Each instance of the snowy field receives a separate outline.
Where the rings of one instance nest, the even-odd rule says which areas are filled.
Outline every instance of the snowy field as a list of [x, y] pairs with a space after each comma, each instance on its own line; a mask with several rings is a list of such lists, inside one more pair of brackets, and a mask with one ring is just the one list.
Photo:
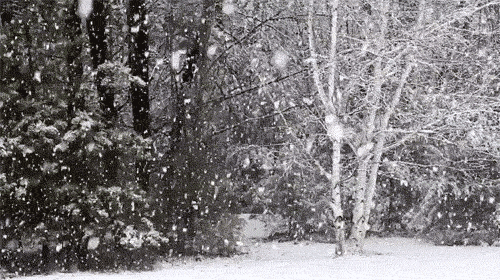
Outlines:
[[289, 243], [250, 243], [248, 254], [227, 258], [205, 259], [201, 261], [196, 261], [191, 259], [162, 264], [155, 271], [145, 272], [127, 272], [112, 274], [80, 273], [25, 277], [18, 279], [27, 280], [60, 280], [64, 279], [79, 280], [121, 280], [132, 279], [136, 280], [189, 279], [351, 279], [463, 279], [471, 280], [478, 279], [500, 279], [500, 247], [451, 247], [435, 246], [415, 239], [395, 238], [374, 238], [367, 240], [365, 247], [367, 252], [363, 255], [349, 255], [338, 258], [333, 257], [333, 245], [303, 242], [298, 244]]

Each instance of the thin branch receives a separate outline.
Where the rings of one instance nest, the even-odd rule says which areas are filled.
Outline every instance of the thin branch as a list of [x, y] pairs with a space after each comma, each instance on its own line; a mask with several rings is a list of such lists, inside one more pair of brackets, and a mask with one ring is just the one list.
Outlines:
[[335, 110], [333, 106], [329, 101], [326, 94], [321, 81], [320, 75], [320, 71], [317, 60], [318, 56], [316, 52], [316, 48], [315, 44], [313, 23], [314, 7], [314, 0], [309, 0], [308, 21], [308, 35], [309, 47], [311, 55], [310, 61], [313, 69], [313, 78], [320, 98], [328, 113], [328, 114], [332, 114]]
[[388, 126], [389, 120], [390, 118], [393, 114], [396, 108], [399, 103], [401, 98], [402, 92], [410, 74], [412, 72], [414, 65], [415, 64], [412, 63], [408, 64], [401, 77], [400, 82], [394, 96], [393, 97], [389, 106], [386, 110], [383, 116], [382, 120], [381, 129], [386, 129]]
[[[339, 90], [337, 90], [336, 80], [335, 78], [337, 74], [337, 43], [338, 33], [337, 29], [338, 23], [338, 1], [331, 1], [331, 19], [330, 26], [331, 24], [330, 37], [330, 46], [329, 59], [330, 69], [328, 85], [328, 96], [329, 100], [333, 101], [336, 99], [337, 103], [340, 103], [342, 99], [341, 94]], [[336, 89], [338, 93], [337, 97], [335, 93]]]
[[484, 9], [493, 6], [500, 5], [500, 1], [494, 1], [496, 2], [491, 2], [478, 7], [468, 7], [461, 9], [457, 12], [449, 16], [448, 19], [444, 22], [440, 24], [437, 23], [430, 26], [429, 31], [425, 32], [425, 34], [421, 36], [423, 38], [435, 32], [436, 30], [441, 29], [445, 26], [449, 26], [454, 22], [460, 19], [467, 17]]
[[217, 135], [233, 129], [242, 125], [249, 122], [261, 119], [263, 119], [276, 116], [278, 115], [282, 115], [283, 113], [299, 107], [300, 106], [296, 105], [287, 108], [283, 110], [277, 111], [271, 114], [269, 114], [262, 116], [251, 118], [246, 119], [238, 123], [213, 132], [212, 135]]
[[[264, 86], [267, 86], [281, 81], [286, 80], [304, 72], [308, 71], [308, 69], [303, 69], [285, 76], [281, 76], [267, 82], [261, 83], [259, 85], [251, 87], [246, 89], [236, 88], [229, 91], [229, 94], [219, 98], [209, 100], [205, 102], [202, 106], [204, 106], [211, 103], [220, 103], [227, 100], [234, 98], [247, 93], [251, 92]], [[237, 93], [232, 93], [235, 92]]]
[[318, 160], [315, 159], [314, 161], [315, 165], [320, 171], [321, 175], [325, 176], [329, 181], [333, 181], [332, 180], [333, 177], [331, 173], [325, 170]]

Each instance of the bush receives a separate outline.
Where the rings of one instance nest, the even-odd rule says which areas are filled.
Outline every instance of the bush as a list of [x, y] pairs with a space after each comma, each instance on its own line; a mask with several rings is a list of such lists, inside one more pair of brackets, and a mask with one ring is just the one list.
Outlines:
[[193, 250], [202, 254], [209, 255], [216, 255], [229, 256], [238, 252], [238, 249], [241, 245], [240, 240], [241, 240], [240, 236], [241, 222], [237, 215], [225, 213], [222, 213], [217, 220], [211, 219], [207, 219], [199, 220], [197, 224], [197, 231], [193, 241]]
[[444, 245], [448, 246], [461, 245], [472, 245], [476, 246], [493, 245], [495, 241], [497, 241], [500, 236], [495, 232], [486, 230], [470, 231], [472, 232], [454, 230], [452, 229], [446, 229], [442, 230], [434, 229], [428, 233], [423, 235], [424, 238], [432, 242], [436, 245]]
[[48, 189], [47, 197], [44, 210], [35, 226], [23, 221], [23, 215], [10, 221], [8, 226], [4, 226], [4, 232], [9, 239], [21, 240], [21, 251], [3, 258], [3, 266], [7, 267], [33, 254], [38, 257], [38, 261], [24, 263], [19, 272], [24, 273], [31, 273], [35, 271], [106, 269], [149, 267], [156, 256], [157, 249], [164, 243], [168, 243], [168, 239], [158, 232], [148, 217], [151, 213], [150, 204], [143, 191], [133, 184], [129, 184], [121, 187], [101, 187], [93, 188], [83, 185], [66, 184], [57, 188]]
[[195, 255], [202, 254], [215, 255], [219, 254], [226, 255], [236, 252], [236, 244], [238, 240], [238, 229], [239, 221], [233, 214], [237, 214], [236, 205], [236, 199], [232, 183], [221, 159], [221, 149], [219, 145], [211, 140], [206, 141], [183, 139], [176, 151], [171, 151], [168, 147], [159, 152], [168, 155], [158, 161], [158, 169], [152, 180], [152, 184], [156, 185], [151, 196], [155, 199], [153, 203], [154, 213], [152, 220], [159, 232], [170, 240], [163, 245], [160, 250], [166, 255]]
[[500, 209], [500, 205], [498, 202], [500, 198], [500, 193], [498, 189], [494, 188], [480, 188], [460, 189], [450, 187], [441, 192], [432, 193], [427, 195], [426, 199], [428, 206], [422, 208], [418, 214], [411, 213], [421, 226], [420, 234], [426, 238], [439, 245], [478, 245], [493, 244], [500, 236], [500, 221], [499, 217]]
[[384, 235], [387, 234], [406, 234], [410, 231], [405, 222], [405, 215], [413, 208], [417, 206], [421, 195], [420, 193], [408, 185], [407, 181], [401, 181], [394, 178], [388, 178], [381, 176], [377, 194], [375, 198], [376, 202], [376, 207], [372, 210], [370, 220], [373, 226], [372, 227], [373, 232]]

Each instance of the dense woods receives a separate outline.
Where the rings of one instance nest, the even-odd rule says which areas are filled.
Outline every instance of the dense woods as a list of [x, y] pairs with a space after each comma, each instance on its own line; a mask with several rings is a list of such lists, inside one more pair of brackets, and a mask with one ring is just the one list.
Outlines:
[[492, 244], [500, 238], [500, 73], [499, 64], [500, 2], [481, 0], [459, 1], [418, 0], [154, 0], [35, 0], [0, 0], [0, 241], [2, 269], [23, 274], [57, 270], [137, 268], [144, 270], [163, 257], [186, 255], [230, 255], [238, 251], [241, 223], [237, 213], [277, 214], [287, 221], [286, 230], [275, 235], [285, 239], [317, 239], [338, 244], [336, 254], [363, 251], [363, 240], [370, 234], [422, 235], [444, 245]]

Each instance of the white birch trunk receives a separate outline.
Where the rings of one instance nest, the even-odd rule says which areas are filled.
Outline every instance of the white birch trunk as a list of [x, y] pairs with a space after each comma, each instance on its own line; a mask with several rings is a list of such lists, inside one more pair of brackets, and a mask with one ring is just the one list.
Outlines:
[[[380, 121], [381, 122], [375, 123], [376, 115], [382, 96], [382, 87], [384, 75], [380, 55], [375, 65], [374, 81], [374, 85], [372, 97], [372, 107], [370, 111], [370, 115], [365, 126], [367, 131], [368, 139], [374, 142], [374, 147], [369, 156], [360, 159], [358, 169], [357, 186], [355, 192], [355, 204], [353, 212], [353, 225], [351, 237], [355, 240], [357, 246], [361, 251], [363, 246], [363, 241], [369, 228], [369, 219], [371, 211], [374, 207], [374, 198], [379, 169], [390, 119], [395, 112], [396, 108], [400, 101], [404, 87], [414, 67], [413, 62], [409, 62], [406, 66], [400, 79], [399, 84], [389, 104], [385, 109]], [[388, 2], [384, 1], [380, 10], [382, 22], [380, 36], [384, 37], [386, 32], [387, 24], [387, 20]], [[421, 0], [419, 7], [420, 12], [415, 29], [418, 30], [423, 24], [423, 11], [425, 8], [425, 0]], [[379, 54], [385, 46], [384, 40], [380, 39], [378, 47]], [[374, 129], [378, 130], [378, 134], [374, 136]]]
[[376, 41], [376, 51], [377, 57], [375, 63], [373, 81], [374, 81], [373, 88], [367, 93], [368, 115], [363, 125], [367, 141], [360, 146], [365, 147], [370, 147], [370, 149], [358, 149], [358, 157], [357, 180], [354, 192], [353, 224], [350, 237], [355, 243], [357, 250], [363, 251], [363, 243], [368, 227], [369, 216], [365, 211], [367, 208], [367, 197], [369, 192], [368, 181], [370, 180], [369, 173], [370, 167], [373, 163], [373, 152], [371, 148], [374, 144], [374, 134], [376, 127], [376, 123], [377, 114], [382, 96], [382, 86], [384, 82], [384, 74], [382, 62], [383, 58], [382, 53], [386, 45], [385, 38], [387, 31], [387, 20], [388, 0], [379, 1], [380, 25], [380, 29]]
[[308, 24], [309, 44], [314, 81], [318, 92], [318, 96], [324, 106], [325, 114], [325, 125], [328, 136], [332, 142], [332, 170], [328, 177], [331, 188], [330, 207], [333, 213], [333, 221], [329, 221], [335, 224], [337, 244], [336, 254], [341, 255], [345, 254], [345, 231], [344, 227], [340, 185], [341, 169], [340, 163], [341, 155], [341, 145], [343, 137], [343, 127], [339, 119], [337, 106], [340, 102], [341, 96], [338, 92], [335, 82], [335, 77], [337, 70], [337, 50], [338, 8], [339, 0], [330, 0], [329, 3], [331, 19], [329, 59], [328, 92], [325, 92], [321, 78], [320, 71], [317, 60], [318, 56], [316, 52], [314, 32], [314, 0], [309, 0]]

